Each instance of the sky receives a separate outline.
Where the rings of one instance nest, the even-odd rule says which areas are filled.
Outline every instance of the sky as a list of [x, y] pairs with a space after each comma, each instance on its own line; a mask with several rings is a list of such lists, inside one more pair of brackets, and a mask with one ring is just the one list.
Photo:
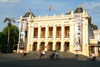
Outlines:
[[[38, 17], [39, 15], [43, 16], [50, 15], [48, 16], [56, 14], [57, 15], [61, 15], [62, 13], [66, 14], [68, 12], [68, 8], [70, 8], [70, 11], [74, 10], [73, 11], [79, 6], [79, 2], [83, 8], [86, 9], [86, 10], [91, 17], [92, 18], [92, 22], [93, 24], [97, 24], [99, 29], [100, 27], [100, 0], [0, 0], [0, 31], [1, 33], [4, 28], [5, 27], [6, 27], [8, 22], [4, 23], [5, 18], [15, 18], [13, 19], [17, 22], [15, 23], [12, 22], [12, 24], [17, 26], [18, 27], [19, 27], [19, 23], [16, 21], [22, 16], [20, 15], [24, 15], [28, 10], [30, 8], [32, 13], [36, 16], [34, 17]], [[52, 3], [51, 13], [49, 12], [49, 8]]]

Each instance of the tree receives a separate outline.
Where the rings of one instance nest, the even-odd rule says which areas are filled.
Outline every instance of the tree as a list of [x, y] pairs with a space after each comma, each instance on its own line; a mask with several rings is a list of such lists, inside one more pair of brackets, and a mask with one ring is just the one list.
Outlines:
[[[10, 36], [9, 38], [10, 34], [9, 31], [10, 33], [11, 22], [12, 20], [15, 24], [15, 21], [13, 19], [15, 18], [5, 18], [4, 23], [8, 21], [8, 39], [7, 44], [9, 49], [9, 40]], [[8, 53], [8, 50], [7, 51]]]
[[5, 45], [4, 39], [5, 39], [3, 34], [4, 33], [0, 32], [0, 49], [6, 48], [5, 47], [5, 46], [4, 43]]
[[[11, 25], [9, 34], [10, 34], [9, 38], [10, 36], [9, 43], [9, 49], [7, 50], [11, 50], [13, 47], [13, 45], [18, 43], [19, 31], [18, 27], [14, 25]], [[3, 30], [2, 32], [3, 36], [3, 38], [5, 38], [3, 42], [5, 42], [4, 46], [5, 45], [7, 44], [8, 31], [8, 26], [6, 26]]]

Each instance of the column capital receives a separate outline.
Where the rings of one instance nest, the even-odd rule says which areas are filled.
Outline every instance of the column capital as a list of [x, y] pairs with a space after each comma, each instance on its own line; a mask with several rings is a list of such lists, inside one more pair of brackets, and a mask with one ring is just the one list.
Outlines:
[[46, 27], [49, 27], [49, 25], [46, 25]]
[[53, 27], [56, 27], [58, 25], [53, 25]]
[[67, 24], [62, 24], [62, 26], [65, 26]]
[[39, 45], [41, 44], [36, 44]]
[[53, 27], [53, 25], [46, 25], [49, 27]]
[[40, 28], [41, 26], [42, 25], [37, 26]]
[[44, 44], [46, 46], [49, 44]]
[[55, 45], [57, 44], [53, 44], [51, 45]]
[[61, 24], [56, 24], [56, 26], [61, 26]]
[[65, 44], [60, 44], [63, 45]]
[[32, 22], [34, 20], [30, 19], [27, 19], [28, 22]]
[[88, 25], [88, 23], [85, 23], [85, 25]]
[[40, 27], [46, 27], [46, 25], [40, 25]]
[[17, 20], [18, 23], [22, 22], [20, 21], [22, 20]]
[[33, 26], [30, 26], [31, 29]]
[[74, 23], [70, 23], [70, 25], [74, 25]]
[[38, 27], [38, 25], [34, 25], [34, 27]]

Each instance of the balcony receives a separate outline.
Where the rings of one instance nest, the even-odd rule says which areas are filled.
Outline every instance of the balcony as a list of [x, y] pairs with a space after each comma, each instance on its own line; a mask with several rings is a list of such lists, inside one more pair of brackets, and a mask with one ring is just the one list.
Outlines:
[[41, 38], [45, 38], [45, 36], [41, 36]]
[[38, 38], [38, 36], [34, 36], [33, 38]]
[[48, 38], [53, 38], [53, 36], [49, 36]]
[[61, 38], [61, 36], [56, 36], [56, 38]]
[[69, 36], [64, 36], [64, 38], [69, 38]]

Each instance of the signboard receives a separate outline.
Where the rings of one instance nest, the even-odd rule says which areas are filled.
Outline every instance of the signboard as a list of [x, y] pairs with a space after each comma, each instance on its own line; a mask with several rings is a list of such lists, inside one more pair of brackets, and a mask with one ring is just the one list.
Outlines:
[[26, 36], [25, 32], [27, 24], [27, 20], [25, 19], [24, 18], [21, 22], [21, 26], [20, 33], [20, 42], [19, 47], [20, 49], [24, 49], [25, 43], [25, 34]]
[[74, 22], [74, 50], [81, 50], [81, 33], [82, 21], [82, 17], [79, 15], [75, 15]]

